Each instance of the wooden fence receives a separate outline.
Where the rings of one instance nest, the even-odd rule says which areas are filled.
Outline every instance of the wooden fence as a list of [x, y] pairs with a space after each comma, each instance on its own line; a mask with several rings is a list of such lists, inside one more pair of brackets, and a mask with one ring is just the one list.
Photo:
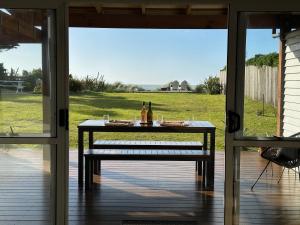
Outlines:
[[[245, 71], [245, 96], [246, 96], [254, 100], [265, 101], [265, 103], [271, 104], [275, 107], [277, 104], [277, 86], [278, 72], [278, 68], [276, 67], [263, 66], [263, 67], [250, 66], [246, 66]], [[220, 82], [223, 87], [223, 93], [226, 89], [226, 70], [220, 72], [219, 76], [220, 78]]]

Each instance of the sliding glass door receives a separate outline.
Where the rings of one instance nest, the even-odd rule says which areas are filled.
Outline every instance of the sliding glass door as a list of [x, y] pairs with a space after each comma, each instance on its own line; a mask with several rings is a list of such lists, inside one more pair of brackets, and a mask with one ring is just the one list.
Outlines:
[[67, 90], [66, 51], [67, 35], [64, 22], [65, 12], [65, 7], [39, 8], [34, 5], [30, 8], [20, 6], [12, 3], [10, 7], [0, 6], [0, 149], [0, 224], [64, 224], [66, 216], [67, 192], [67, 155], [68, 120], [67, 99], [68, 94]]
[[225, 205], [225, 224], [296, 224], [300, 223], [300, 218], [294, 211], [298, 206], [298, 192], [300, 187], [298, 162], [300, 141], [299, 136], [300, 129], [299, 116], [300, 99], [298, 90], [300, 86], [299, 42], [300, 38], [299, 27], [300, 16], [299, 11], [279, 11], [274, 8], [267, 11], [248, 6], [247, 10], [243, 8], [238, 10], [234, 8], [230, 11], [227, 90], [226, 166]]

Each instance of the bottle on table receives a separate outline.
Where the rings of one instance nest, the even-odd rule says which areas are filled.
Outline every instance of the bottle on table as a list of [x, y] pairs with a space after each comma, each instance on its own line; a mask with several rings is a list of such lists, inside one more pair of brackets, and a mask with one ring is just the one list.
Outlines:
[[141, 111], [141, 121], [142, 123], [146, 123], [147, 121], [147, 111], [144, 100], [143, 103]]
[[149, 105], [147, 113], [147, 122], [148, 124], [152, 124], [153, 122], [153, 114], [151, 106], [151, 102], [149, 102]]

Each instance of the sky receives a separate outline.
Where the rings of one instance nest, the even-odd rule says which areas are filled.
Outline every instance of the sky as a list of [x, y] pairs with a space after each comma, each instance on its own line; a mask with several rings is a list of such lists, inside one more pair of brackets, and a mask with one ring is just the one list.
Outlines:
[[[104, 75], [104, 79], [109, 82], [119, 81], [129, 84], [165, 84], [172, 80], [186, 80], [191, 84], [198, 84], [203, 82], [205, 78], [211, 75], [217, 75], [218, 71], [226, 65], [227, 55], [227, 30], [191, 29], [117, 29], [92, 28], [69, 28], [69, 72], [75, 77], [82, 78], [87, 75], [96, 76], [98, 73]], [[19, 69], [20, 73], [23, 69], [31, 71], [34, 68], [41, 68], [41, 45], [37, 44], [22, 44], [18, 48], [0, 53], [0, 63], [4, 63], [5, 68], [10, 70], [10, 68]], [[246, 56], [249, 58], [259, 53], [263, 54], [277, 51], [278, 47], [278, 39], [273, 39], [270, 30], [247, 30], [247, 43]]]

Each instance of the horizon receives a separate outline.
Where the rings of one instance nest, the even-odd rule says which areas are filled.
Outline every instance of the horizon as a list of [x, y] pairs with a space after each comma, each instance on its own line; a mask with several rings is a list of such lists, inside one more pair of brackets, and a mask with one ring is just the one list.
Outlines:
[[[181, 81], [186, 80], [192, 85], [202, 84], [207, 77], [218, 75], [220, 70], [227, 64], [227, 29], [123, 29], [101, 28], [69, 28], [69, 74], [77, 78], [82, 79], [88, 75], [94, 77], [98, 74], [104, 75], [104, 80], [110, 83], [121, 81], [122, 83], [140, 85], [164, 85], [173, 80]], [[4, 66], [9, 72], [10, 68], [31, 71], [34, 69], [41, 68], [41, 44], [21, 44], [18, 48], [0, 52], [1, 58], [0, 63], [4, 63]], [[265, 29], [257, 30], [247, 29], [247, 44], [246, 59], [253, 57], [256, 54], [267, 54], [278, 50], [278, 40], [272, 38], [271, 31]]]

